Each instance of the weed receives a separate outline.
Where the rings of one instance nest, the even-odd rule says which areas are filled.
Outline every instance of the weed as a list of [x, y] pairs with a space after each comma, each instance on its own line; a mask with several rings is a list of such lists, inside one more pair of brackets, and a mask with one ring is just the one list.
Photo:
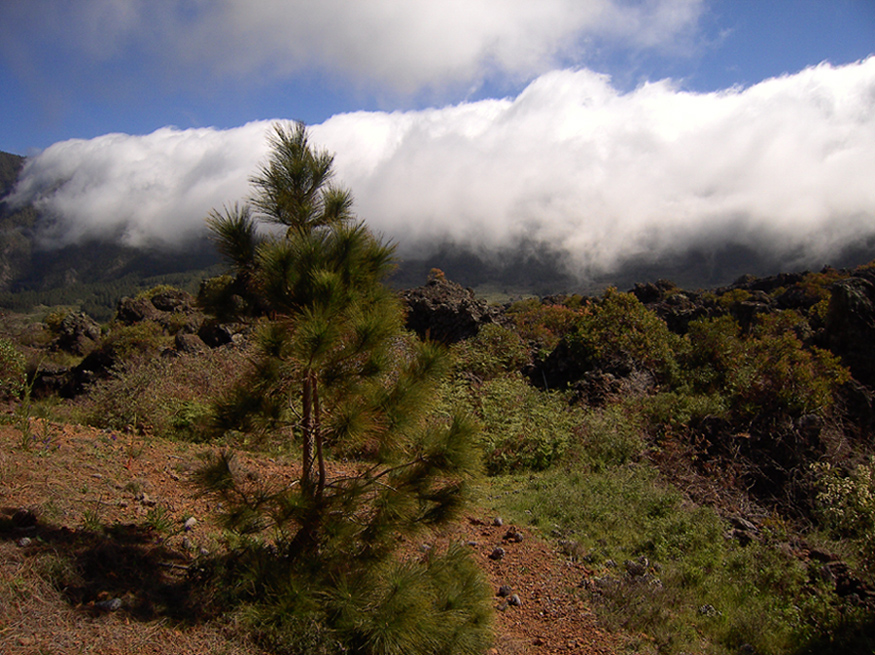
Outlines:
[[137, 494], [143, 491], [143, 485], [142, 481], [138, 480], [130, 480], [124, 485], [123, 489], [127, 492], [133, 494]]
[[149, 510], [146, 516], [145, 524], [157, 532], [171, 537], [173, 533], [180, 531], [176, 527], [172, 515], [166, 507], [162, 505], [157, 505]]
[[102, 502], [102, 498], [98, 500], [93, 507], [86, 508], [83, 513], [83, 529], [90, 532], [101, 532], [103, 528], [100, 512]]
[[613, 466], [621, 465], [638, 458], [645, 448], [643, 422], [638, 411], [629, 404], [612, 404], [602, 408], [595, 408], [586, 412], [577, 431], [579, 437], [577, 453], [579, 459], [597, 471]]

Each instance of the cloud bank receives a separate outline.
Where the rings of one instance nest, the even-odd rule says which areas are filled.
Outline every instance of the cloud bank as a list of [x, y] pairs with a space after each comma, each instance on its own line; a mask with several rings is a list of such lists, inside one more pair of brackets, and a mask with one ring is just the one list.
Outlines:
[[[319, 0], [217, 0], [193, 3], [189, 0], [91, 0], [82, 3], [63, 0], [35, 0], [23, 3], [6, 3], [0, 12], [0, 49], [34, 78], [41, 66], [69, 66], [72, 75], [77, 67], [100, 67], [112, 75], [115, 59], [135, 59], [145, 73], [156, 72], [161, 79], [170, 74], [206, 85], [210, 76], [265, 80], [287, 79], [303, 72], [331, 77], [381, 93], [411, 94], [421, 91], [477, 87], [487, 76], [526, 81], [554, 67], [580, 63], [595, 40], [606, 39], [630, 49], [672, 48], [693, 37], [705, 0], [443, 0], [439, 3], [420, 0]], [[71, 56], [66, 60], [42, 61], [41, 52], [48, 43], [62, 46]]]
[[[584, 70], [556, 70], [540, 76], [516, 97], [467, 103], [436, 109], [395, 113], [365, 112], [338, 115], [311, 129], [315, 142], [335, 153], [339, 181], [353, 190], [359, 215], [375, 229], [398, 242], [402, 257], [423, 253], [438, 242], [451, 241], [493, 253], [525, 242], [542, 244], [559, 253], [568, 269], [582, 277], [610, 272], [630, 262], [657, 262], [694, 248], [709, 249], [730, 243], [807, 266], [824, 264], [844, 248], [875, 232], [875, 63], [875, 57], [839, 68], [825, 64], [750, 87], [705, 94], [685, 92], [668, 80], [645, 85], [627, 94], [614, 89], [609, 78]], [[114, 135], [58, 143], [28, 160], [12, 202], [33, 202], [56, 220], [42, 233], [46, 242], [56, 245], [106, 234], [119, 235], [128, 245], [179, 244], [201, 231], [207, 210], [246, 197], [247, 179], [266, 154], [267, 121], [224, 131], [162, 129], [145, 136]]]

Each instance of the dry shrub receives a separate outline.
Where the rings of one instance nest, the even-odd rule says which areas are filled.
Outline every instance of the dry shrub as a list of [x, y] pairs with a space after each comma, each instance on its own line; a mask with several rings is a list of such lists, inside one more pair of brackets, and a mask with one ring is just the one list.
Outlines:
[[181, 354], [177, 356], [147, 356], [131, 357], [113, 371], [111, 376], [94, 384], [83, 402], [86, 419], [92, 425], [114, 429], [153, 433], [159, 436], [199, 440], [205, 437], [213, 402], [228, 391], [251, 366], [246, 349], [222, 348], [198, 354]]

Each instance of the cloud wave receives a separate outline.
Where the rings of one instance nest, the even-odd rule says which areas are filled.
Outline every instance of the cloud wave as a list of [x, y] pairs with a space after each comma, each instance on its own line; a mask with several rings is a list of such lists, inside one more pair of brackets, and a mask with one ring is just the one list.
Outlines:
[[[363, 112], [339, 115], [311, 128], [315, 142], [336, 153], [337, 177], [355, 193], [359, 215], [399, 244], [402, 255], [417, 254], [447, 239], [492, 253], [524, 242], [544, 244], [563, 255], [567, 268], [582, 276], [607, 273], [629, 262], [657, 262], [694, 248], [740, 245], [805, 265], [820, 265], [860, 239], [875, 233], [875, 63], [875, 58], [837, 68], [826, 64], [751, 86], [704, 94], [685, 92], [669, 80], [646, 84], [628, 94], [616, 90], [607, 77], [585, 70], [556, 70], [540, 76], [515, 98], [465, 103], [445, 108], [395, 113]], [[34, 202], [57, 219], [44, 234], [56, 245], [106, 233], [120, 234], [127, 244], [180, 243], [201, 230], [207, 210], [246, 196], [247, 180], [265, 154], [266, 121], [226, 131], [162, 129], [145, 136], [109, 135], [92, 140], [59, 142], [28, 161], [13, 201]]]

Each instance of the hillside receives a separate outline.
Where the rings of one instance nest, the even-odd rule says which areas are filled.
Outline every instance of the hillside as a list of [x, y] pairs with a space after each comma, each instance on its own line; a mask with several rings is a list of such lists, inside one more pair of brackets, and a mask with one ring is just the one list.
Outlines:
[[[195, 607], [184, 577], [221, 547], [222, 533], [210, 506], [189, 481], [196, 464], [210, 447], [35, 420], [33, 427], [42, 444], [22, 450], [20, 432], [0, 426], [0, 471], [3, 483], [0, 493], [0, 590], [5, 600], [0, 609], [0, 650], [5, 653], [75, 652], [181, 654], [264, 652], [235, 638], [233, 621], [210, 615]], [[435, 547], [444, 542], [466, 543], [496, 590], [507, 584], [522, 600], [521, 605], [497, 612], [496, 654], [523, 654], [536, 644], [540, 653], [578, 653], [608, 655], [618, 652], [618, 640], [597, 627], [592, 610], [569, 591], [593, 574], [584, 564], [568, 562], [549, 544], [526, 530], [524, 542], [510, 543], [504, 537], [510, 526], [494, 526], [492, 512], [474, 508], [453, 530], [425, 539], [422, 543]], [[245, 453], [245, 465], [252, 475], [294, 478], [299, 472], [294, 461]], [[488, 557], [496, 546], [506, 546], [507, 555], [499, 562]], [[495, 595], [494, 607], [504, 604], [504, 597]], [[111, 602], [120, 599], [118, 610]]]
[[[468, 548], [491, 586], [495, 652], [776, 653], [871, 653], [875, 621], [875, 580], [867, 559], [871, 542], [871, 466], [875, 371], [875, 278], [868, 267], [753, 278], [707, 292], [690, 292], [664, 281], [636, 285], [629, 293], [610, 291], [598, 297], [562, 296], [492, 306], [435, 271], [426, 285], [404, 292], [409, 329], [452, 344], [453, 372], [441, 391], [440, 407], [464, 408], [477, 418], [485, 473], [478, 496], [451, 528], [410, 541], [411, 553], [428, 553], [450, 540]], [[29, 326], [6, 315], [2, 328], [37, 367], [32, 403], [10, 403], [3, 431], [0, 589], [15, 602], [5, 605], [3, 643], [15, 653], [87, 643], [106, 653], [121, 639], [158, 653], [223, 649], [234, 652], [285, 652], [255, 641], [243, 607], [231, 610], [193, 573], [215, 566], [236, 538], [218, 527], [217, 506], [190, 484], [204, 452], [234, 452], [246, 480], [295, 481], [300, 461], [278, 430], [256, 426], [216, 434], [211, 416], [253, 361], [247, 324], [217, 324], [201, 315], [185, 293], [160, 289], [118, 305], [117, 321], [106, 335], [73, 314]], [[329, 457], [332, 480], [367, 462], [365, 454], [338, 450]]]

